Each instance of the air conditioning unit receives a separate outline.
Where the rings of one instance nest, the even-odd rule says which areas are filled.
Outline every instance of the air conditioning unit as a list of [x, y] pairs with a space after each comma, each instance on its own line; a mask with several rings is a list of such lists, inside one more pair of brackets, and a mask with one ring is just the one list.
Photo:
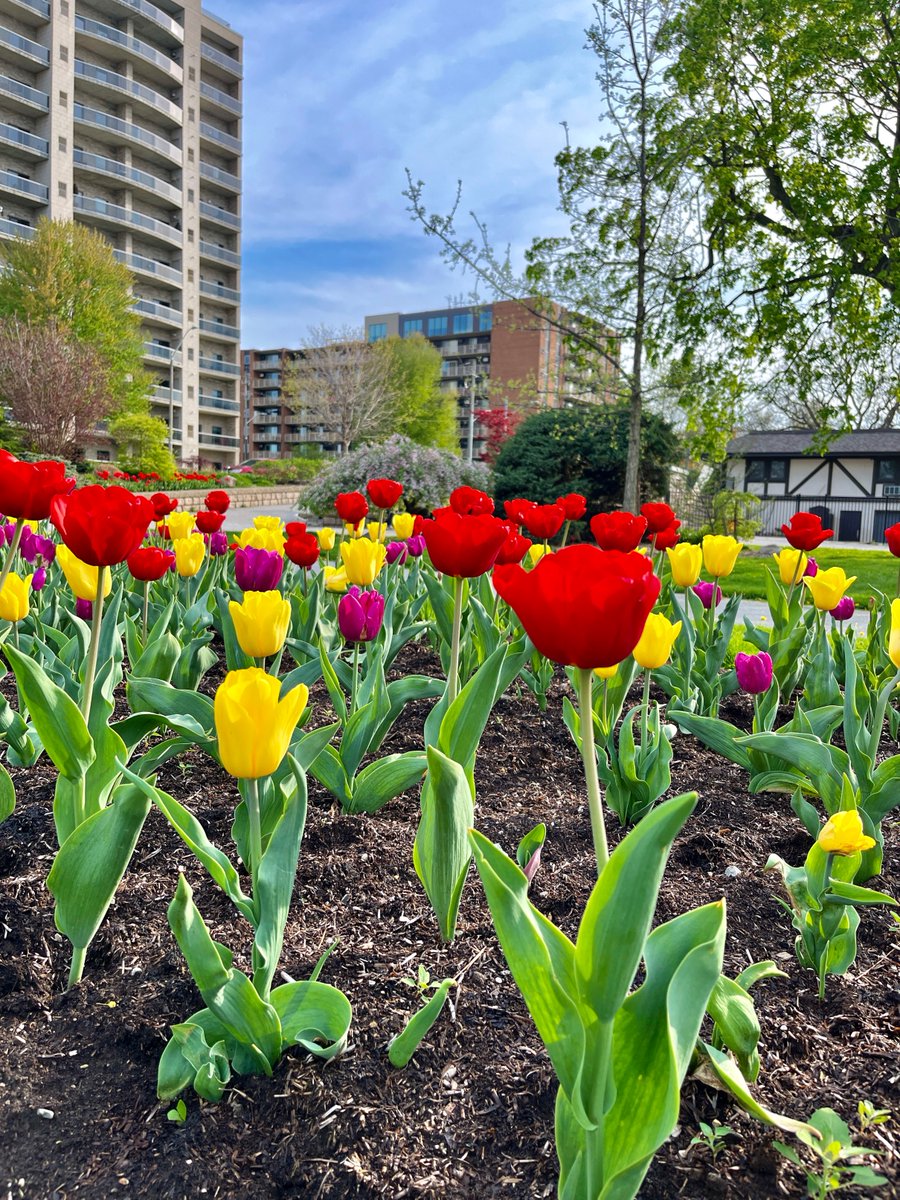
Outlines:
[[883, 490], [883, 495], [886, 497], [895, 497], [900, 496], [900, 485], [884, 485]]

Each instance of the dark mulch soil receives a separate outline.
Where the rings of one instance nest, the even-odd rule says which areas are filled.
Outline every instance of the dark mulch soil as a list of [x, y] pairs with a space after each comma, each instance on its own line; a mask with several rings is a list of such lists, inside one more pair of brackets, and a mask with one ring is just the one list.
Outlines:
[[[187, 1097], [188, 1121], [179, 1128], [155, 1099], [155, 1068], [171, 1023], [187, 1018], [201, 1003], [167, 926], [165, 911], [183, 869], [215, 937], [237, 950], [236, 963], [247, 969], [248, 931], [156, 811], [152, 812], [119, 895], [89, 954], [85, 983], [64, 995], [68, 957], [44, 883], [54, 850], [52, 769], [42, 764], [15, 775], [19, 807], [0, 829], [0, 1196], [18, 1199], [125, 1196], [161, 1200], [201, 1197], [306, 1198], [553, 1196], [557, 1177], [553, 1138], [554, 1081], [550, 1065], [500, 953], [476, 877], [469, 877], [455, 944], [444, 948], [410, 862], [418, 796], [409, 793], [375, 816], [344, 817], [310, 779], [310, 811], [281, 966], [293, 978], [303, 978], [335, 937], [341, 940], [322, 977], [345, 991], [355, 1007], [351, 1047], [328, 1066], [299, 1053], [287, 1055], [272, 1078], [238, 1078], [217, 1107]], [[801, 863], [809, 841], [782, 795], [748, 796], [745, 775], [685, 735], [676, 741], [673, 792], [697, 788], [700, 804], [674, 849], [660, 897], [658, 919], [726, 895], [729, 925], [726, 967], [733, 974], [753, 960], [775, 958], [789, 978], [762, 983], [756, 994], [763, 1031], [760, 1100], [799, 1118], [829, 1104], [850, 1121], [861, 1098], [896, 1111], [893, 1121], [857, 1139], [884, 1153], [881, 1166], [892, 1182], [879, 1195], [900, 1196], [897, 1136], [900, 1108], [898, 927], [884, 909], [863, 910], [859, 957], [851, 975], [829, 981], [827, 1000], [818, 1002], [814, 977], [795, 963], [790, 925], [772, 896], [777, 880], [760, 869], [771, 851]], [[539, 907], [572, 936], [592, 883], [591, 837], [581, 770], [559, 714], [565, 679], [559, 679], [544, 714], [529, 695], [501, 699], [480, 748], [477, 771], [479, 827], [508, 850], [539, 819], [548, 824], [548, 844], [531, 894]], [[648, 1200], [709, 1196], [753, 1198], [806, 1195], [803, 1176], [772, 1149], [773, 1132], [742, 1114], [725, 1096], [690, 1081], [684, 1088], [680, 1128], [656, 1158], [640, 1194]], [[166, 767], [160, 783], [193, 809], [217, 843], [231, 849], [229, 826], [236, 793], [231, 780], [198, 752]], [[417, 1002], [403, 981], [422, 962], [434, 976], [462, 979], [460, 992], [405, 1071], [391, 1068], [384, 1049]], [[731, 1124], [736, 1134], [714, 1168], [706, 1150], [688, 1147], [701, 1119]], [[420, 744], [425, 704], [411, 707], [384, 751]], [[896, 826], [887, 830], [888, 877], [875, 884], [896, 892], [900, 839]], [[435, 672], [435, 662], [425, 647], [406, 648], [400, 667]], [[747, 728], [750, 708], [735, 697], [722, 714]], [[321, 685], [313, 694], [317, 723], [329, 715]]]

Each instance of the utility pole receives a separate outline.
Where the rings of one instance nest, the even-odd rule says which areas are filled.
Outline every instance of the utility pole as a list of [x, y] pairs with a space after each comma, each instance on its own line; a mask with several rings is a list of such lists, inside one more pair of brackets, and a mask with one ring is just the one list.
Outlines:
[[[175, 436], [174, 421], [174, 382], [175, 356], [180, 351], [187, 337], [199, 327], [193, 324], [189, 329], [184, 331], [171, 352], [169, 363], [169, 448], [174, 457]], [[184, 411], [183, 406], [184, 397], [182, 394], [182, 412]]]

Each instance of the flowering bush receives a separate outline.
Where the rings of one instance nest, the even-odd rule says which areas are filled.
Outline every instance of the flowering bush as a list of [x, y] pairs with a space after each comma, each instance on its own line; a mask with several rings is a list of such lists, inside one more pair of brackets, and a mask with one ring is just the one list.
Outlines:
[[304, 508], [322, 517], [333, 516], [335, 494], [363, 491], [368, 480], [380, 477], [402, 480], [404, 488], [402, 500], [407, 510], [424, 513], [437, 506], [446, 504], [450, 494], [456, 487], [465, 485], [489, 491], [490, 476], [487, 468], [479, 463], [468, 463], [453, 453], [422, 446], [405, 437], [396, 434], [382, 443], [364, 446], [342, 457], [326, 468], [304, 492], [302, 500]]

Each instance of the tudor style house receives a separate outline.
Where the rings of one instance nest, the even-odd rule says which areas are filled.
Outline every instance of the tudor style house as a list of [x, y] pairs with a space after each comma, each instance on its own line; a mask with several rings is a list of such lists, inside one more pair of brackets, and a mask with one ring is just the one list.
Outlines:
[[824, 454], [813, 451], [814, 431], [790, 429], [747, 433], [734, 438], [728, 445], [728, 476], [731, 489], [758, 494], [760, 501], [761, 534], [779, 534], [781, 525], [796, 511], [810, 511], [820, 516], [826, 526], [834, 528], [837, 541], [876, 543], [883, 541], [884, 529], [900, 521], [900, 430], [892, 429], [856, 431], [836, 437]]

